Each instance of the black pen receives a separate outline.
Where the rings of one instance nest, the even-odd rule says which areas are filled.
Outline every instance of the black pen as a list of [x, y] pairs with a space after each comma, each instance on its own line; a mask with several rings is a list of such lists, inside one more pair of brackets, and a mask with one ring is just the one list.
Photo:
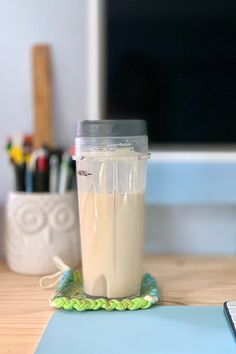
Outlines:
[[44, 153], [45, 154], [40, 155], [37, 160], [36, 167], [35, 181], [36, 187], [36, 192], [48, 192], [49, 190], [49, 166], [48, 155]]
[[26, 167], [24, 163], [20, 164], [15, 164], [14, 162], [15, 175], [15, 179], [16, 191], [24, 192], [25, 190], [25, 175]]

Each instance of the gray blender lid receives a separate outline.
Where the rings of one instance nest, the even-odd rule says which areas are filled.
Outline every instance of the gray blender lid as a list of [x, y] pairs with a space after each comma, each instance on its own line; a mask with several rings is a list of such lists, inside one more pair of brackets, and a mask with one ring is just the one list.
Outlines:
[[147, 135], [147, 128], [146, 121], [142, 120], [128, 119], [118, 119], [116, 120], [86, 120], [78, 121], [77, 128], [77, 137], [115, 137], [132, 136], [136, 136]]

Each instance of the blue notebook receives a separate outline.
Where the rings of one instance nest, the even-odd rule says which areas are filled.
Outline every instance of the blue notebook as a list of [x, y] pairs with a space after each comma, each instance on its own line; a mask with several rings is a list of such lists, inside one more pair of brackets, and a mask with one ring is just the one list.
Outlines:
[[35, 354], [226, 354], [236, 354], [236, 344], [223, 313], [223, 307], [174, 307], [170, 306], [158, 307], [158, 306], [147, 310], [116, 312], [97, 311], [83, 312], [82, 313], [65, 311], [57, 311], [52, 317], [44, 333]]

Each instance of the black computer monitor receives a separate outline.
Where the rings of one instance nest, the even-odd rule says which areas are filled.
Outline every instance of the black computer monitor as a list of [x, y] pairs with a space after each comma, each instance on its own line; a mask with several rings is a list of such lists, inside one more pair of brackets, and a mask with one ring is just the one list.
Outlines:
[[158, 143], [191, 144], [236, 143], [236, 1], [222, 0], [185, 0], [181, 1], [171, 0], [108, 0], [106, 13], [107, 45], [107, 117], [138, 117], [146, 119], [148, 123], [150, 141]]

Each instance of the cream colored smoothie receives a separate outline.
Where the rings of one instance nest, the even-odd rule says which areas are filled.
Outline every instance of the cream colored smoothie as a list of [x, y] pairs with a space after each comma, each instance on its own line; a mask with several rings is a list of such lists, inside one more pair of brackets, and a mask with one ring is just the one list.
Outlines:
[[139, 294], [142, 271], [142, 255], [143, 239], [144, 217], [144, 193], [127, 193], [123, 194], [117, 193], [112, 194], [84, 192], [79, 192], [80, 223], [82, 238], [82, 259], [84, 279], [84, 289], [87, 294], [93, 296], [103, 296], [111, 298], [118, 298], [128, 296], [133, 296]]
[[85, 293], [92, 297], [123, 298], [137, 296], [140, 292], [141, 280], [143, 271], [142, 266], [142, 258], [144, 227], [144, 195], [146, 183], [146, 166], [149, 155], [146, 122], [141, 120], [120, 120], [78, 121], [77, 136], [75, 140], [75, 153], [80, 221], [80, 229], [82, 260], [83, 281]]

